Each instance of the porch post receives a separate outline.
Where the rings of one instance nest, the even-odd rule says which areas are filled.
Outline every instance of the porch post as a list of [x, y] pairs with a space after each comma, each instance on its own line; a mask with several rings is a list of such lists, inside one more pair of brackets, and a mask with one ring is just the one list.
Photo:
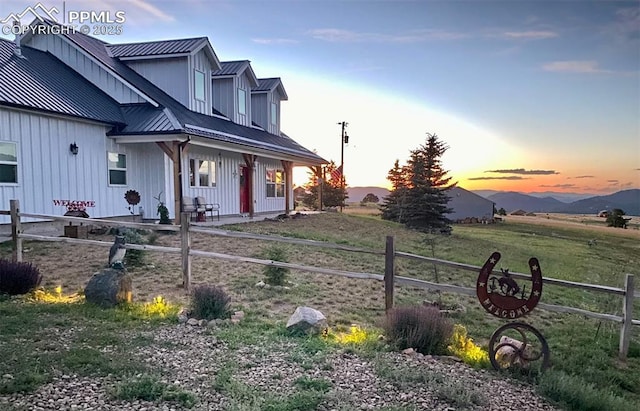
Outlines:
[[289, 214], [291, 210], [290, 207], [291, 198], [292, 182], [292, 170], [293, 162], [289, 161], [281, 160], [284, 169], [285, 177], [285, 214]]
[[182, 187], [182, 166], [181, 162], [182, 152], [188, 143], [189, 140], [181, 143], [177, 141], [173, 141], [171, 147], [166, 142], [158, 142], [156, 143], [171, 160], [173, 164], [173, 176], [174, 198], [174, 210], [175, 218], [174, 223], [179, 225], [181, 221]]
[[248, 174], [249, 174], [246, 178], [246, 184], [248, 184], [249, 190], [249, 194], [248, 198], [249, 204], [249, 217], [253, 219], [254, 213], [254, 186], [253, 188], [254, 177], [255, 161], [257, 157], [256, 155], [244, 154], [243, 153], [243, 157], [248, 169]]

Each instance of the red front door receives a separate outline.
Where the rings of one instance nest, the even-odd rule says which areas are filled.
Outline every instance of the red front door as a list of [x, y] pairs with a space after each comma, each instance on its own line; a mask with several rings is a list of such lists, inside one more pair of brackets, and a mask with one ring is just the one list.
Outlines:
[[248, 167], [244, 166], [240, 166], [239, 180], [240, 188], [240, 213], [244, 214], [250, 212], [249, 201], [249, 192], [250, 188], [248, 176], [249, 171]]

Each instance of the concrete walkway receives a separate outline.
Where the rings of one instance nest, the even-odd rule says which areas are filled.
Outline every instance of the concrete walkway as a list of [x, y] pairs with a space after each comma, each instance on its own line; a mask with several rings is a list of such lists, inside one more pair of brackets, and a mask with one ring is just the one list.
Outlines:
[[[236, 215], [230, 216], [221, 216], [219, 222], [215, 216], [212, 222], [210, 217], [208, 217], [206, 222], [198, 222], [192, 221], [192, 225], [202, 227], [213, 227], [232, 224], [248, 223], [255, 222], [263, 221], [267, 219], [274, 219], [278, 216], [282, 215], [284, 213], [269, 213], [257, 215], [251, 218], [247, 216], [240, 216]], [[300, 214], [308, 215], [313, 214], [318, 214], [322, 212], [317, 211], [301, 211]], [[295, 212], [289, 214], [291, 215], [295, 214]]]

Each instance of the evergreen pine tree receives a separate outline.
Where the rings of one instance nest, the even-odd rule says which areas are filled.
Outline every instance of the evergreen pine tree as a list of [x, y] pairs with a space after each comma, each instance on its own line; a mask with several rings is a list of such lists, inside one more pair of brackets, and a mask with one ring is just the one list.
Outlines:
[[384, 203], [380, 207], [383, 219], [402, 223], [406, 222], [403, 218], [403, 203], [406, 198], [408, 186], [407, 185], [407, 171], [405, 167], [400, 167], [398, 158], [395, 160], [394, 167], [390, 170], [389, 170], [387, 179], [391, 182], [392, 189], [388, 196], [384, 197]]
[[382, 218], [401, 222], [412, 228], [427, 232], [437, 232], [448, 231], [450, 220], [445, 216], [452, 211], [447, 205], [449, 200], [446, 191], [456, 184], [450, 184], [451, 178], [447, 176], [447, 171], [442, 168], [441, 158], [448, 148], [436, 135], [427, 133], [427, 139], [425, 144], [412, 151], [405, 167], [400, 168], [398, 161], [394, 164], [394, 168], [389, 172], [389, 179], [394, 187], [390, 195], [385, 198], [385, 202], [382, 207]]

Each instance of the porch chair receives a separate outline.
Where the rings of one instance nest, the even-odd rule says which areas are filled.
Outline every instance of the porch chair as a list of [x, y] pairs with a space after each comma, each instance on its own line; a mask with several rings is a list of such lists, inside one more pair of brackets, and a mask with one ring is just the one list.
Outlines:
[[182, 199], [182, 212], [187, 212], [191, 214], [190, 219], [194, 219], [194, 214], [197, 218], [198, 208], [197, 210], [197, 205], [194, 198], [190, 197], [183, 196]]
[[220, 205], [217, 203], [206, 203], [206, 199], [200, 196], [196, 197], [197, 211], [200, 212], [204, 212], [206, 217], [207, 211], [211, 216], [213, 222], [214, 212], [216, 213], [218, 222], [220, 219], [220, 213], [219, 215]]

